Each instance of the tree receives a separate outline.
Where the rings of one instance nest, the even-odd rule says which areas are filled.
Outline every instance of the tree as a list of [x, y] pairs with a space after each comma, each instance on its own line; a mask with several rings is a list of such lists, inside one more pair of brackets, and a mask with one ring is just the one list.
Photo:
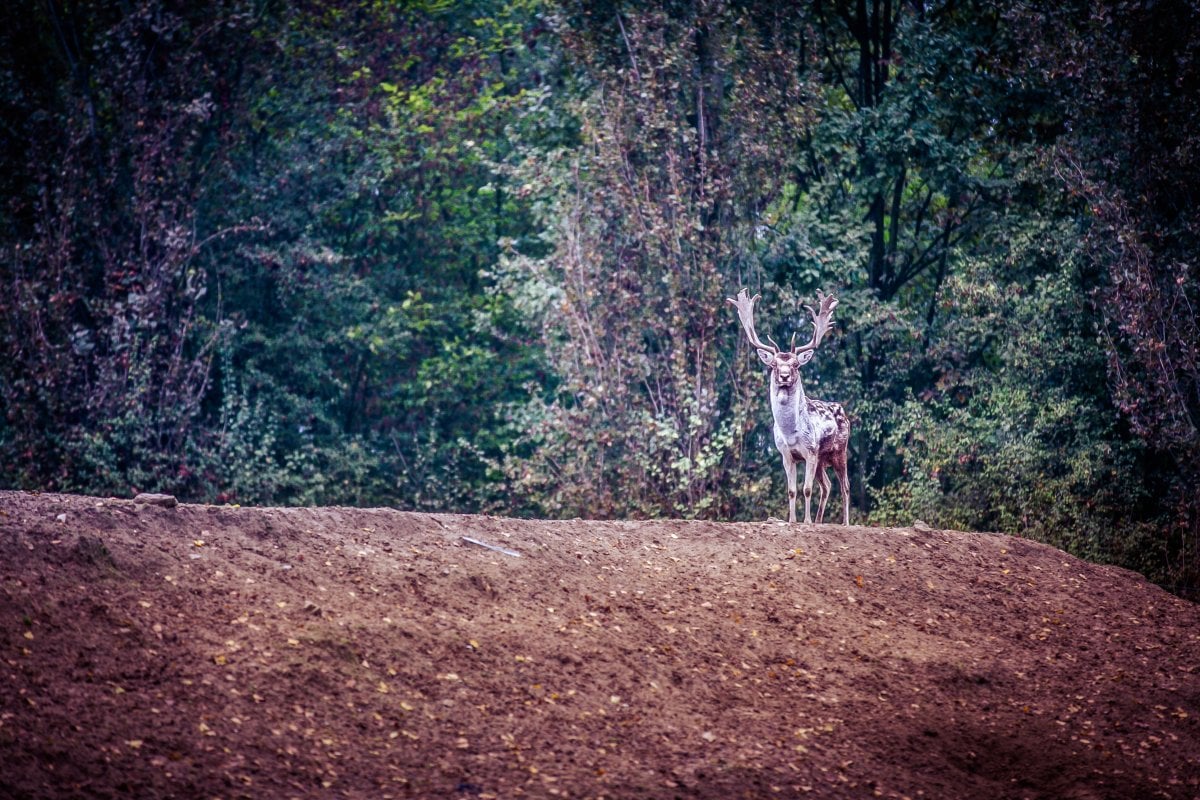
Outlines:
[[1200, 68], [1195, 57], [1200, 39], [1194, 20], [1200, 8], [1194, 1], [1162, 3], [1104, 2], [1034, 10], [1016, 7], [1009, 12], [1010, 23], [1028, 43], [1025, 50], [1001, 61], [1009, 73], [1026, 72], [1059, 94], [1063, 133], [1054, 152], [1055, 173], [1080, 201], [1089, 222], [1085, 240], [1089, 259], [1107, 280], [1095, 291], [1096, 312], [1103, 321], [1112, 398], [1135, 432], [1151, 449], [1143, 485], [1168, 487], [1155, 493], [1163, 507], [1160, 521], [1174, 579], [1194, 592], [1200, 568], [1200, 507], [1194, 489], [1200, 479], [1200, 272], [1194, 256], [1200, 243], [1200, 212], [1195, 197], [1200, 171], [1193, 153], [1200, 138]]
[[537, 2], [399, 5], [337, 2], [270, 4], [231, 1], [200, 10], [166, 0], [131, 5], [88, 3], [19, 5], [0, 74], [12, 89], [3, 153], [9, 201], [2, 221], [5, 292], [0, 318], [6, 421], [0, 430], [7, 480], [25, 486], [125, 493], [133, 487], [169, 490], [188, 498], [266, 502], [390, 502], [471, 508], [501, 501], [483, 455], [498, 452], [494, 409], [530, 378], [538, 363], [503, 297], [488, 293], [485, 273], [506, 239], [521, 240], [532, 232], [525, 201], [498, 181], [492, 161], [504, 158], [507, 126], [524, 100], [537, 40]]
[[763, 209], [778, 192], [785, 159], [808, 123], [808, 88], [798, 77], [795, 20], [782, 12], [753, 14], [734, 4], [708, 2], [696, 4], [588, 4], [567, 6], [559, 32], [584, 81], [570, 110], [579, 121], [580, 149], [526, 164], [525, 175], [549, 193], [548, 224], [555, 236], [555, 249], [546, 258], [512, 257], [507, 266], [543, 322], [546, 347], [560, 381], [551, 400], [536, 399], [516, 417], [528, 436], [507, 462], [515, 483], [549, 511], [593, 516], [730, 514], [765, 491], [770, 479], [743, 480], [744, 437], [755, 426], [749, 412], [761, 394], [746, 357], [727, 361], [737, 324], [722, 303], [733, 286], [756, 279], [742, 255]]
[[222, 439], [229, 452], [264, 453], [266, 461], [222, 488], [228, 496], [291, 502], [346, 502], [479, 510], [507, 502], [490, 464], [499, 451], [497, 414], [540, 366], [504, 298], [490, 292], [487, 272], [506, 240], [520, 241], [533, 235], [526, 200], [506, 186], [494, 167], [507, 150], [507, 128], [526, 104], [540, 33], [533, 21], [539, 3], [377, 4], [318, 2], [292, 8], [269, 35], [280, 57], [257, 65], [247, 139], [223, 194], [271, 219], [270, 233], [220, 266], [225, 314], [239, 321], [222, 387], [231, 404], [224, 416], [246, 421]]
[[132, 7], [85, 3], [20, 4], [6, 28], [2, 75], [13, 92], [6, 92], [4, 143], [7, 201], [0, 218], [3, 254], [0, 260], [0, 378], [6, 411], [0, 432], [6, 478], [21, 485], [107, 492], [188, 486], [190, 458], [198, 444], [196, 425], [207, 390], [219, 327], [199, 312], [208, 287], [202, 257], [215, 241], [257, 227], [249, 217], [214, 226], [196, 211], [208, 177], [228, 143], [222, 134], [234, 110], [225, 93], [227, 70], [240, 63], [238, 42], [250, 22], [243, 2], [216, 3], [200, 13], [177, 4], [151, 2]]
[[995, 141], [994, 104], [1005, 89], [986, 68], [985, 54], [1002, 35], [994, 14], [973, 4], [874, 2], [825, 2], [814, 4], [810, 51], [820, 55], [809, 64], [824, 86], [818, 121], [802, 142], [786, 199], [772, 208], [772, 235], [763, 258], [777, 282], [803, 295], [819, 287], [841, 286], [842, 327], [853, 345], [827, 370], [832, 390], [858, 418], [852, 447], [859, 509], [870, 511], [872, 490], [884, 487], [898, 475], [899, 463], [887, 446], [889, 421], [910, 388], [919, 393], [939, 380], [938, 367], [929, 357], [933, 330], [946, 306], [940, 302], [942, 289], [964, 257], [990, 246], [989, 237], [1017, 187], [1014, 178], [1027, 154]]

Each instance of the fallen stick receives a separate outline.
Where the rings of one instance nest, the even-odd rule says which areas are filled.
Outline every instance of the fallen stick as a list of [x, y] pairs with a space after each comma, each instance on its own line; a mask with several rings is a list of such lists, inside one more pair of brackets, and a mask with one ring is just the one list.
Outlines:
[[520, 553], [495, 545], [490, 544], [464, 535], [461, 538], [466, 542], [513, 557], [521, 557]]

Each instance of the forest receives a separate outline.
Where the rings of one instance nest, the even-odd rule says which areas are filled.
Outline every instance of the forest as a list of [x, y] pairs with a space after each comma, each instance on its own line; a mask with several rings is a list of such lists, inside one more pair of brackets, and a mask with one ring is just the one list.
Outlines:
[[1139, 571], [1175, 592], [1196, 595], [1200, 574], [1200, 0], [887, 0], [586, 2], [569, 0], [17, 0], [0, 14], [0, 487], [104, 495], [157, 490], [207, 504], [383, 506], [529, 517], [764, 519], [785, 511], [784, 477], [772, 439], [765, 375], [725, 300], [743, 287], [760, 294], [758, 328], [779, 340], [810, 335], [807, 306], [820, 290], [840, 298], [833, 327], [801, 377], [810, 396], [841, 402], [851, 417], [852, 521], [1014, 533]]

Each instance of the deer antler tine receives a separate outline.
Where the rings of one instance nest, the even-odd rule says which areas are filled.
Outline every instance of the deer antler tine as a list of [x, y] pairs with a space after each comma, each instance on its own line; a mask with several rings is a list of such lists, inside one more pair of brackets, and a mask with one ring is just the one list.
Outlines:
[[832, 324], [832, 314], [838, 303], [836, 296], [832, 295], [825, 295], [823, 291], [818, 290], [817, 295], [819, 311], [814, 311], [811, 306], [805, 305], [812, 318], [814, 329], [813, 337], [810, 343], [794, 350], [798, 353], [813, 350], [818, 346]]
[[761, 297], [757, 294], [751, 298], [746, 288], [741, 288], [736, 298], [726, 298], [728, 302], [736, 307], [739, 318], [751, 345], [759, 350], [772, 352], [776, 354], [780, 351], [777, 346], [764, 344], [757, 336], [754, 329], [753, 312], [755, 302]]

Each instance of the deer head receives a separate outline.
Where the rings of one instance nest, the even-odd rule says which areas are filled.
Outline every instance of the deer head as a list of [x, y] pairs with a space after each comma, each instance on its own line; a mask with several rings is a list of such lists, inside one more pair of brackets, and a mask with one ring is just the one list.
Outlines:
[[809, 362], [832, 323], [832, 313], [838, 302], [834, 295], [826, 296], [821, 290], [817, 292], [819, 312], [813, 310], [811, 306], [805, 306], [812, 318], [814, 329], [812, 339], [806, 345], [794, 346], [794, 334], [791, 349], [783, 350], [768, 336], [768, 343], [764, 343], [758, 338], [754, 328], [753, 315], [754, 305], [761, 295], [750, 296], [744, 287], [735, 298], [727, 298], [727, 302], [735, 306], [750, 343], [756, 350], [760, 358], [774, 373], [779, 384], [786, 388], [794, 384], [798, 378], [800, 367]]

